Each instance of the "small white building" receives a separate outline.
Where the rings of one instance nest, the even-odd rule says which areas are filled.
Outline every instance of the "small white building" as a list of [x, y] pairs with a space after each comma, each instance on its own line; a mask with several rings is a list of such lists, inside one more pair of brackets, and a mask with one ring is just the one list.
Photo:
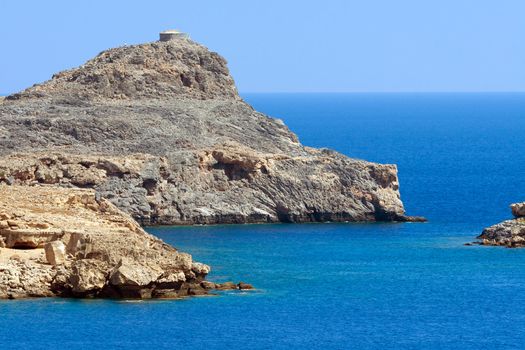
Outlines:
[[159, 39], [161, 41], [168, 41], [178, 39], [189, 39], [189, 38], [188, 34], [177, 30], [165, 30], [167, 31], [160, 32]]

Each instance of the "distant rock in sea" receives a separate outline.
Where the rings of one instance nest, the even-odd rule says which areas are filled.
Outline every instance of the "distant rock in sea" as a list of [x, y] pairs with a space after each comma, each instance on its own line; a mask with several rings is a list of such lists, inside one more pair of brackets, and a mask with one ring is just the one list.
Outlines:
[[55, 74], [51, 80], [0, 99], [0, 182], [19, 185], [52, 185], [64, 187], [92, 188], [100, 195], [144, 224], [204, 224], [229, 223], [339, 221], [420, 221], [424, 219], [406, 216], [400, 196], [396, 165], [377, 164], [350, 158], [331, 150], [306, 147], [300, 144], [297, 137], [282, 122], [259, 113], [241, 99], [223, 57], [184, 37], [171, 40], [117, 48], [103, 52], [80, 67]]
[[504, 221], [500, 223], [484, 229], [481, 235], [477, 237], [480, 241], [478, 242], [483, 245], [490, 245], [512, 247], [525, 247], [525, 202], [520, 203], [515, 203], [510, 206], [514, 219]]

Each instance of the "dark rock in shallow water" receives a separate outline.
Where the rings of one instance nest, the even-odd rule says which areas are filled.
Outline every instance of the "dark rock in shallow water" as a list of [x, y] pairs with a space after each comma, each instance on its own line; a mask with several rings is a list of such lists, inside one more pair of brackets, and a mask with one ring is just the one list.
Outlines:
[[238, 286], [232, 282], [224, 282], [224, 283], [216, 285], [216, 289], [221, 290], [231, 290], [238, 289]]
[[420, 216], [404, 216], [395, 221], [406, 222], [425, 222], [429, 221], [424, 217]]
[[251, 290], [255, 288], [250, 284], [242, 282], [239, 282], [237, 285], [238, 289], [243, 290]]
[[189, 40], [164, 41], [107, 50], [78, 68], [55, 74], [51, 80], [0, 100], [0, 182], [11, 184], [48, 184], [67, 187], [93, 188], [102, 196], [144, 224], [198, 224], [276, 222], [352, 221], [419, 221], [406, 216], [400, 197], [396, 165], [377, 164], [348, 158], [334, 151], [304, 147], [283, 123], [255, 111], [239, 97], [233, 80], [222, 57]]
[[218, 286], [214, 283], [209, 281], [204, 281], [200, 283], [202, 287], [203, 288], [207, 290], [216, 289], [217, 287]]
[[[232, 282], [223, 282], [225, 283], [215, 285], [214, 288], [218, 290], [251, 290], [255, 289], [252, 285], [244, 282], [240, 282], [236, 284]], [[205, 283], [209, 283], [211, 282], [207, 282]]]

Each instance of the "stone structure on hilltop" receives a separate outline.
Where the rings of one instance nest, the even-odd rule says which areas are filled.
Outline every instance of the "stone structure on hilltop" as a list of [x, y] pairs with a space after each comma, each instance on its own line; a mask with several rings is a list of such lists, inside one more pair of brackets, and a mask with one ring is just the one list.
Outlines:
[[159, 35], [159, 41], [163, 42], [164, 41], [176, 40], [181, 39], [189, 39], [189, 37], [187, 34], [177, 30], [168, 30], [161, 32]]

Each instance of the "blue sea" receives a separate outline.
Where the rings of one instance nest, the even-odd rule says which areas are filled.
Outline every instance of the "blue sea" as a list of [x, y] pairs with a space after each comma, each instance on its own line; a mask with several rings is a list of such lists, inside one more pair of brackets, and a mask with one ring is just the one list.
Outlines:
[[509, 203], [525, 200], [525, 94], [247, 94], [243, 97], [258, 110], [284, 120], [306, 145], [331, 148], [352, 157], [398, 165], [402, 198], [409, 214], [427, 216], [429, 223], [325, 224], [292, 224], [147, 228], [150, 232], [212, 266], [211, 281], [248, 281], [258, 288], [253, 292], [227, 292], [217, 296], [171, 301], [33, 300], [0, 302], [0, 349], [79, 348], [83, 349], [128, 348], [173, 349], [179, 348], [212, 349], [525, 349], [525, 249], [467, 246], [485, 227], [510, 217]]

